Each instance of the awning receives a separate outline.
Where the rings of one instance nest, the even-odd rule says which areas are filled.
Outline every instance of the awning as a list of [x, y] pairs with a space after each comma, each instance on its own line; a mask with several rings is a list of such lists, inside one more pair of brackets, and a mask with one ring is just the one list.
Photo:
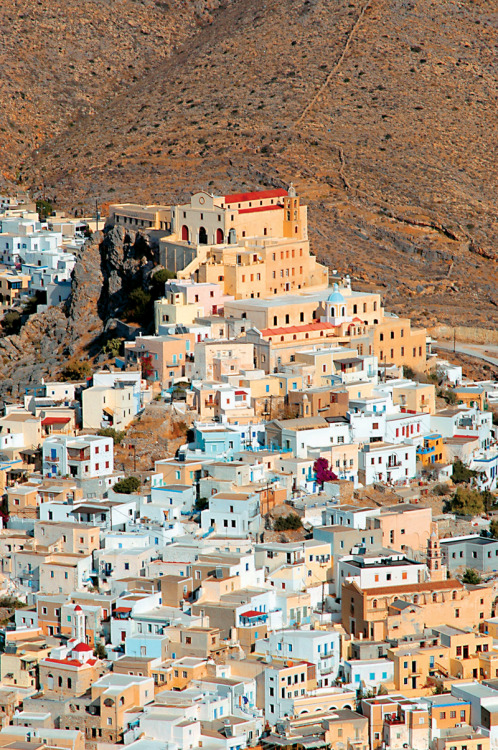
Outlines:
[[114, 416], [114, 410], [109, 407], [104, 407], [103, 410], [103, 412], [110, 416]]
[[253, 610], [251, 610], [243, 613], [242, 612], [240, 616], [246, 618], [263, 617], [267, 615], [267, 613]]
[[46, 417], [41, 422], [42, 426], [50, 426], [60, 424], [67, 424], [72, 419], [69, 417]]

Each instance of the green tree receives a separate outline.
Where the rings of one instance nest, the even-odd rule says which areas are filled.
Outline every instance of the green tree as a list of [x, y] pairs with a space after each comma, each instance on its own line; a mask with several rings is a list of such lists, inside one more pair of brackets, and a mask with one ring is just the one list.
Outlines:
[[115, 357], [120, 355], [123, 339], [117, 337], [108, 340], [102, 347], [102, 353], [109, 355], [111, 357]]
[[21, 331], [22, 322], [21, 315], [16, 311], [8, 311], [4, 316], [1, 322], [3, 332], [5, 336], [17, 334]]
[[52, 204], [48, 201], [41, 199], [36, 202], [36, 209], [38, 213], [41, 220], [45, 219], [53, 213], [53, 208]]
[[476, 585], [481, 583], [481, 577], [478, 572], [474, 569], [467, 568], [464, 573], [462, 577], [462, 582], [468, 584]]
[[468, 468], [458, 459], [456, 459], [453, 465], [452, 481], [456, 484], [467, 483], [473, 478], [477, 476], [477, 472]]
[[485, 511], [485, 506], [483, 497], [481, 492], [465, 487], [458, 487], [455, 492], [448, 505], [450, 511], [460, 515], [482, 515]]
[[290, 514], [286, 516], [279, 516], [275, 522], [274, 526], [274, 530], [277, 531], [294, 530], [302, 528], [302, 523], [300, 517], [296, 514]]
[[4, 596], [0, 598], [0, 608], [13, 609], [21, 609], [26, 607], [28, 605], [24, 602], [23, 602], [15, 597], [11, 596]]
[[84, 360], [79, 360], [76, 358], [72, 358], [66, 365], [62, 372], [62, 376], [64, 380], [76, 381], [88, 379], [92, 374], [92, 370], [88, 361]]
[[456, 396], [455, 392], [449, 389], [441, 389], [441, 390], [438, 395], [439, 395], [445, 400], [448, 405], [452, 405], [456, 404], [457, 400], [457, 396]]
[[498, 519], [493, 519], [492, 521], [491, 519], [489, 530], [491, 534], [494, 538], [498, 539]]
[[112, 488], [116, 493], [121, 494], [131, 494], [135, 492], [140, 488], [141, 484], [140, 480], [136, 476], [131, 476], [123, 479], [114, 484]]
[[99, 429], [97, 435], [107, 437], [112, 437], [115, 445], [120, 445], [125, 436], [125, 431], [119, 431], [114, 428], [108, 427]]
[[486, 513], [490, 511], [496, 503], [496, 498], [489, 490], [485, 490], [481, 492], [481, 493]]
[[144, 326], [149, 324], [153, 317], [152, 296], [141, 288], [136, 288], [131, 291], [128, 297], [128, 303], [125, 312], [125, 317], [127, 321], [137, 323]]
[[164, 295], [164, 286], [166, 282], [176, 277], [175, 273], [165, 268], [159, 270], [152, 275], [151, 280], [151, 289], [152, 295], [154, 299], [158, 299]]
[[107, 657], [107, 651], [105, 646], [103, 642], [99, 641], [97, 643], [93, 653], [96, 658], [101, 659], [106, 659]]
[[204, 497], [201, 497], [196, 500], [194, 507], [194, 511], [201, 511], [207, 509], [209, 505], [209, 503], [208, 499]]

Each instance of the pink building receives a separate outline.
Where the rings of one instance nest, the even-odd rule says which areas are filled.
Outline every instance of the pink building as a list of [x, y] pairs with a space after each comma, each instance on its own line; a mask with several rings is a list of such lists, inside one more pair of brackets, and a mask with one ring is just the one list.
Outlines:
[[188, 280], [174, 280], [165, 283], [165, 296], [171, 304], [194, 304], [203, 308], [203, 315], [207, 315], [218, 314], [223, 311], [225, 301], [233, 301], [233, 296], [224, 294], [222, 285], [215, 283], [198, 283]]

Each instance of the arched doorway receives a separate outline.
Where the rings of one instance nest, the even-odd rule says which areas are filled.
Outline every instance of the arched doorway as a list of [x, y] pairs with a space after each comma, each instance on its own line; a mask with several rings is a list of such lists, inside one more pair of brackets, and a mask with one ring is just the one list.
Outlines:
[[187, 226], [185, 225], [183, 225], [181, 231], [181, 239], [184, 241], [188, 241], [189, 239], [189, 231]]
[[219, 227], [216, 231], [216, 243], [218, 244], [222, 244], [224, 241], [224, 233], [222, 229], [220, 228]]
[[208, 244], [207, 232], [205, 228], [200, 226], [199, 231], [199, 244]]

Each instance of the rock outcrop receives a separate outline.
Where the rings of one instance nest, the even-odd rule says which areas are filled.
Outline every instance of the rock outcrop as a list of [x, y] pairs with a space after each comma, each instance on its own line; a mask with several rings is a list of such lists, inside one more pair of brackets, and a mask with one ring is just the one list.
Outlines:
[[124, 233], [122, 229], [110, 227], [92, 236], [80, 250], [73, 273], [71, 295], [65, 304], [31, 316], [18, 334], [0, 338], [0, 393], [17, 393], [25, 386], [39, 381], [42, 377], [55, 378], [71, 358], [85, 359], [97, 353], [110, 322], [121, 315], [126, 307], [128, 290], [142, 285], [146, 288], [154, 260], [154, 254], [145, 237], [137, 233]]

